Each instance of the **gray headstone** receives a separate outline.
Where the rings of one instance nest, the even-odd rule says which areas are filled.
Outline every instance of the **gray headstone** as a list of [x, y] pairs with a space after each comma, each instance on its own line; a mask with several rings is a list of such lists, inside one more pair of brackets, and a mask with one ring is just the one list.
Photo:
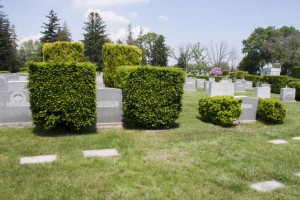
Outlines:
[[0, 91], [7, 91], [7, 84], [5, 78], [6, 77], [0, 77]]
[[103, 73], [100, 73], [100, 75], [97, 75], [96, 78], [96, 88], [104, 88], [105, 87], [103, 79]]
[[28, 93], [27, 91], [16, 91], [18, 92], [10, 91], [4, 91], [0, 92], [0, 113], [6, 113], [4, 114], [0, 114], [0, 123], [8, 123], [27, 122], [32, 122], [31, 113], [29, 106], [29, 102]]
[[255, 183], [250, 185], [250, 187], [256, 190], [256, 191], [265, 192], [269, 192], [279, 188], [285, 187], [283, 186], [285, 185], [280, 182], [273, 180], [269, 181]]
[[234, 91], [235, 89], [235, 92], [245, 92], [245, 83], [243, 82], [235, 82], [234, 86], [235, 85]]
[[8, 82], [7, 83], [7, 90], [10, 91], [21, 91], [26, 90], [26, 86], [28, 82], [29, 81], [10, 81]]
[[55, 155], [43, 155], [39, 156], [25, 157], [22, 157], [20, 160], [20, 164], [32, 164], [45, 163], [49, 163], [54, 162], [57, 158], [57, 156]]
[[209, 81], [211, 82], [215, 82], [215, 78], [213, 77], [209, 77]]
[[7, 83], [8, 82], [13, 81], [19, 81], [19, 75], [15, 74], [5, 74], [6, 78]]
[[258, 104], [258, 98], [252, 97], [241, 97], [242, 101], [243, 100], [241, 105], [242, 111], [242, 112], [238, 120], [241, 123], [252, 123], [256, 122], [256, 116]]
[[120, 155], [116, 149], [102, 149], [100, 150], [87, 150], [83, 151], [84, 158], [85, 157], [107, 157], [118, 156]]
[[219, 81], [222, 83], [232, 83], [232, 79], [228, 78], [223, 78]]
[[294, 88], [281, 88], [280, 93], [280, 101], [287, 102], [295, 102], [296, 89]]
[[209, 95], [210, 97], [217, 96], [234, 96], [234, 84], [232, 83], [224, 83], [210, 82], [209, 85]]
[[204, 85], [205, 79], [197, 79], [197, 88], [204, 88]]
[[204, 90], [205, 92], [209, 92], [210, 84], [212, 82], [208, 81], [205, 81], [204, 84]]
[[101, 88], [103, 89], [98, 89], [96, 90], [97, 104], [97, 123], [102, 124], [109, 123], [107, 124], [116, 123], [121, 123], [122, 121], [122, 91], [121, 89], [109, 88]]
[[254, 88], [253, 87], [253, 82], [251, 81], [246, 81], [245, 84], [245, 88], [250, 89]]
[[269, 87], [256, 87], [255, 90], [255, 97], [262, 98], [270, 98], [271, 92], [271, 88]]
[[236, 78], [235, 83], [244, 83], [246, 81], [243, 79], [237, 79]]
[[28, 81], [28, 74], [19, 74], [19, 81]]
[[263, 83], [262, 85], [261, 83], [261, 87], [272, 87], [270, 86], [272, 85]]
[[196, 78], [186, 78], [185, 81], [184, 87], [184, 91], [196, 91]]

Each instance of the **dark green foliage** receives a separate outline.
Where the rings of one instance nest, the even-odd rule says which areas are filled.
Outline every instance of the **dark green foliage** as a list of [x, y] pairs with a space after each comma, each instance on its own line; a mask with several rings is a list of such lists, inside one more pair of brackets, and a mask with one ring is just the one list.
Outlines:
[[9, 71], [0, 71], [1, 75], [2, 74], [6, 73], [4, 74], [9, 73], [11, 72]]
[[78, 131], [90, 127], [94, 122], [96, 114], [96, 107], [95, 80], [96, 68], [95, 64], [87, 63], [39, 63], [30, 62], [26, 64], [29, 70], [29, 80], [28, 87], [30, 95], [30, 107], [34, 124], [47, 130], [57, 128], [65, 128]]
[[43, 44], [43, 58], [44, 62], [48, 62], [52, 61], [59, 62], [82, 62], [84, 57], [84, 47], [82, 43], [78, 42], [55, 42], [53, 43], [47, 43]]
[[91, 12], [88, 17], [88, 21], [84, 23], [85, 25], [83, 29], [87, 32], [83, 34], [84, 36], [84, 41], [83, 39], [84, 47], [85, 49], [84, 54], [87, 60], [98, 65], [97, 71], [102, 71], [103, 58], [102, 51], [103, 45], [110, 41], [107, 37], [106, 30], [105, 31], [106, 26], [105, 23], [101, 17], [97, 12]]
[[235, 72], [230, 72], [230, 74], [229, 74], [231, 79], [233, 80], [237, 79], [236, 78], [237, 73]]
[[272, 99], [259, 99], [258, 107], [257, 112], [257, 117], [262, 121], [274, 124], [280, 124], [284, 123], [284, 119], [286, 116], [286, 109], [285, 109], [283, 104], [278, 100]]
[[[18, 70], [20, 63], [17, 52], [17, 40], [14, 27], [10, 22], [5, 14], [0, 10], [0, 70], [15, 72]], [[2, 9], [3, 5], [0, 5], [0, 9]]]
[[116, 75], [116, 68], [119, 66], [128, 66], [139, 65], [141, 61], [142, 57], [141, 59], [142, 52], [138, 47], [119, 44], [106, 43], [103, 47], [102, 54], [103, 52], [103, 76], [104, 82], [106, 87], [116, 87], [114, 86]]
[[261, 79], [262, 82], [265, 82], [271, 84], [271, 91], [272, 93], [276, 93], [278, 94], [280, 93], [280, 89], [286, 87], [287, 83], [288, 85], [289, 77], [287, 76], [263, 76]]
[[207, 82], [209, 80], [209, 76], [197, 76], [198, 79], [205, 79]]
[[66, 22], [64, 22], [63, 27], [59, 27], [57, 34], [57, 41], [61, 41], [70, 42], [72, 41], [71, 37], [71, 33], [68, 27]]
[[52, 10], [50, 10], [49, 15], [45, 16], [49, 19], [49, 22], [48, 23], [44, 23], [44, 26], [41, 28], [44, 28], [44, 31], [40, 32], [44, 35], [40, 38], [41, 43], [48, 43], [55, 42], [57, 41], [59, 26], [60, 28], [59, 21], [59, 20], [56, 13]]
[[220, 81], [222, 78], [222, 76], [217, 76], [215, 77], [214, 77], [216, 82], [220, 82]]
[[292, 68], [292, 72], [291, 76], [295, 78], [299, 78], [300, 80], [300, 66], [296, 66]]
[[159, 35], [157, 39], [158, 40], [155, 40], [153, 47], [152, 58], [150, 64], [150, 65], [155, 66], [167, 66], [168, 62], [168, 48], [165, 43], [165, 37], [161, 35]]
[[137, 67], [140, 67], [138, 66], [119, 66], [118, 68], [117, 66], [116, 73], [116, 77], [114, 85], [117, 88], [123, 89], [125, 87], [127, 80], [127, 79], [129, 75], [132, 71], [136, 70]]
[[239, 79], [244, 79], [244, 72], [242, 71], [237, 71], [236, 74], [236, 78]]
[[223, 96], [215, 96], [217, 97], [212, 97], [200, 98], [199, 103], [199, 110], [200, 116], [203, 121], [206, 121], [217, 125], [226, 126], [232, 126], [234, 121], [238, 120], [239, 117], [242, 112], [241, 105], [243, 100], [239, 99], [234, 99], [233, 97]]
[[246, 74], [244, 77], [245, 80], [248, 81], [252, 81], [253, 83], [253, 85], [255, 88], [257, 83], [258, 85], [261, 81], [262, 78], [263, 77], [254, 75]]
[[230, 74], [229, 70], [223, 70], [222, 72], [222, 76], [229, 76], [229, 72]]
[[296, 81], [292, 81], [288, 83], [288, 86], [292, 88], [295, 88], [296, 90], [296, 95], [295, 99], [299, 101], [300, 99], [300, 80]]
[[184, 73], [181, 69], [175, 68], [165, 68], [149, 66], [147, 67], [138, 67], [129, 74], [126, 85], [123, 89], [124, 93], [123, 114], [124, 120], [128, 126], [134, 127], [153, 128], [160, 128], [165, 127], [173, 123], [178, 118], [181, 111], [184, 79]]

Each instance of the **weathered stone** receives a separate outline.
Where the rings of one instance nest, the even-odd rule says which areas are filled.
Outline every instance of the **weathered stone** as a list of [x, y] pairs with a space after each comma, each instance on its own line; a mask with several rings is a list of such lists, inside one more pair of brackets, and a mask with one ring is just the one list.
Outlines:
[[185, 81], [184, 87], [184, 91], [196, 91], [196, 78], [186, 78]]
[[26, 86], [28, 82], [29, 81], [9, 81], [11, 82], [7, 82], [7, 90], [10, 91], [22, 91], [26, 90]]
[[210, 97], [217, 96], [234, 96], [234, 84], [232, 83], [222, 83], [214, 82], [210, 82], [209, 85], [209, 95]]
[[280, 93], [280, 101], [287, 102], [295, 102], [296, 89], [294, 88], [281, 88]]
[[288, 142], [288, 141], [280, 139], [276, 140], [272, 140], [268, 142], [270, 143], [275, 144], [287, 144]]
[[243, 82], [235, 82], [235, 85], [234, 83], [235, 87], [234, 88], [235, 92], [245, 92], [245, 83]]
[[241, 123], [252, 123], [256, 122], [256, 116], [258, 104], [258, 99], [254, 97], [241, 97], [241, 98], [243, 101], [241, 105], [242, 110], [242, 114], [240, 116], [238, 120]]
[[20, 164], [32, 164], [45, 163], [49, 163], [54, 162], [57, 158], [57, 156], [55, 155], [39, 155], [41, 156], [26, 157], [22, 157], [20, 160]]
[[250, 187], [258, 191], [263, 192], [269, 192], [279, 188], [285, 187], [285, 185], [280, 182], [273, 180], [269, 181], [255, 183], [250, 185]]
[[102, 149], [100, 150], [87, 150], [83, 151], [84, 158], [85, 157], [107, 157], [118, 156], [120, 155], [116, 149]]
[[262, 98], [270, 98], [271, 92], [271, 88], [269, 87], [256, 87], [255, 90], [255, 97]]

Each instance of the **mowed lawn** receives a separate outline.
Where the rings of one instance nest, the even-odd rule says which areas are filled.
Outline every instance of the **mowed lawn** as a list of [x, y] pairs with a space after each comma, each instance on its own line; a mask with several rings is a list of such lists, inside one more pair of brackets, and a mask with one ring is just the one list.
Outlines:
[[[16, 129], [0, 128], [0, 199], [100, 199], [229, 199], [289, 199], [300, 199], [300, 178], [294, 174], [300, 172], [300, 141], [291, 138], [300, 136], [300, 102], [294, 103], [284, 103], [287, 110], [286, 122], [282, 125], [267, 125], [261, 122], [249, 125], [240, 125], [230, 128], [225, 128], [202, 122], [199, 118], [197, 107], [199, 98], [207, 95], [201, 90], [195, 92], [186, 92], [183, 97], [183, 109], [180, 117], [170, 129], [162, 130], [136, 130], [114, 129], [101, 129], [96, 133], [74, 134], [64, 134], [58, 133], [53, 135], [38, 133], [32, 128]], [[47, 155], [56, 153], [59, 159], [53, 163], [43, 164], [20, 165], [20, 157], [25, 156]], [[251, 183], [269, 180], [276, 180], [283, 183], [286, 187], [270, 192], [258, 192], [248, 187]], [[83, 150], [107, 149], [116, 148], [121, 155], [113, 158], [85, 158], [82, 153]], [[275, 145], [268, 142], [275, 139], [286, 139], [288, 144]], [[272, 98], [278, 99], [279, 95], [272, 94]], [[254, 94], [249, 89], [246, 94]]]

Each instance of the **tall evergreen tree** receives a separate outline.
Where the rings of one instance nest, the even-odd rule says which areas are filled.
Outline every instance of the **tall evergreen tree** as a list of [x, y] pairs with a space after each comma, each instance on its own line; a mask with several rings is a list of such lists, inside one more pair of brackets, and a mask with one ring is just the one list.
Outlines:
[[165, 43], [165, 37], [161, 35], [159, 35], [157, 39], [155, 41], [153, 47], [153, 51], [152, 55], [151, 64], [153, 66], [167, 66], [168, 60], [168, 52], [169, 50]]
[[106, 26], [100, 15], [96, 12], [91, 12], [88, 16], [88, 21], [84, 23], [85, 25], [83, 29], [87, 32], [84, 34], [84, 38], [83, 42], [85, 47], [85, 57], [91, 62], [96, 63], [98, 67], [97, 71], [102, 71], [102, 49], [103, 45], [107, 42], [109, 42], [108, 35], [104, 33], [107, 31], [105, 30]]
[[48, 23], [44, 23], [44, 26], [41, 27], [44, 28], [44, 31], [40, 32], [44, 35], [40, 38], [41, 43], [49, 43], [56, 42], [58, 37], [58, 31], [60, 27], [59, 20], [56, 13], [52, 10], [50, 10], [49, 15], [47, 15], [45, 16], [49, 19]]
[[[16, 72], [18, 70], [20, 62], [19, 61], [17, 53], [17, 38], [15, 33], [14, 26], [10, 24], [10, 22], [7, 18], [5, 14], [0, 10], [0, 66], [0, 70], [7, 70], [12, 72]], [[4, 7], [0, 5], [0, 9]]]
[[134, 45], [133, 34], [131, 22], [128, 26], [128, 30], [127, 34], [126, 43], [128, 45]]
[[58, 29], [57, 36], [57, 41], [65, 41], [70, 42], [72, 41], [71, 37], [71, 33], [68, 27], [66, 22], [64, 22], [63, 26]]

